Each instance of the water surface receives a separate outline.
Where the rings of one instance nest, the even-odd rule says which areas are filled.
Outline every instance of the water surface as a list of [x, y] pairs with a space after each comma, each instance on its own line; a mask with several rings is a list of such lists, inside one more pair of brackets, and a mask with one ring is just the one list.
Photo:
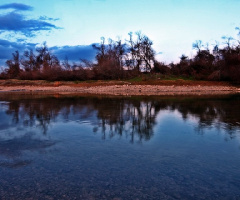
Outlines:
[[178, 97], [112, 97], [41, 95], [23, 95], [0, 94], [0, 199], [159, 199], [240, 199], [240, 95], [209, 97]]

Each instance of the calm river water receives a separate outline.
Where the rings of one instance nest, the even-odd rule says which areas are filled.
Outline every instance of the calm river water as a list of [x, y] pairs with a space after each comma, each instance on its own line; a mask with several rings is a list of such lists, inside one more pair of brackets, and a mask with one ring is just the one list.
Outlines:
[[112, 199], [116, 200], [135, 199], [240, 199], [240, 95], [208, 97], [195, 96], [191, 97], [184, 96], [160, 97], [112, 97], [41, 95], [23, 95], [0, 94], [0, 199]]

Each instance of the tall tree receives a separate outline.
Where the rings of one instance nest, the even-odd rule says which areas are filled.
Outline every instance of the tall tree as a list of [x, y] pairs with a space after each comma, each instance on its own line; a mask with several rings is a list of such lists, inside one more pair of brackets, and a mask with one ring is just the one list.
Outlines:
[[59, 63], [59, 62], [58, 58], [50, 52], [46, 44], [46, 42], [44, 42], [42, 46], [37, 48], [36, 50], [38, 53], [38, 54], [36, 58], [36, 67], [39, 71], [41, 69], [45, 70], [50, 69], [53, 67], [61, 65]]
[[22, 60], [21, 59], [21, 64], [22, 64], [25, 70], [25, 71], [29, 72], [30, 71], [37, 70], [36, 65], [37, 64], [36, 61], [36, 57], [33, 52], [33, 50], [27, 50], [24, 52], [24, 56]]
[[7, 67], [8, 65], [7, 73], [10, 79], [11, 78], [15, 78], [19, 75], [20, 71], [20, 64], [19, 53], [18, 51], [14, 51], [16, 52], [12, 54], [13, 58], [9, 60], [6, 61]]
[[99, 74], [101, 78], [121, 78], [123, 73], [124, 58], [126, 54], [126, 51], [125, 44], [123, 44], [121, 40], [115, 41], [111, 39], [109, 39], [107, 45], [105, 42], [105, 38], [103, 37], [102, 36], [100, 45], [93, 44], [93, 48], [98, 51], [97, 52], [96, 57], [97, 63], [95, 67], [95, 71]]
[[129, 55], [131, 56], [130, 59], [132, 61], [128, 62], [128, 63], [132, 65], [139, 71], [143, 70], [146, 71], [151, 71], [152, 67], [152, 63], [153, 64], [155, 60], [154, 55], [155, 57], [155, 53], [152, 47], [153, 43], [146, 35], [143, 35], [140, 31], [135, 33], [136, 37], [136, 38], [135, 42], [133, 39], [133, 35], [130, 31], [129, 36], [130, 38], [128, 42], [129, 46]]

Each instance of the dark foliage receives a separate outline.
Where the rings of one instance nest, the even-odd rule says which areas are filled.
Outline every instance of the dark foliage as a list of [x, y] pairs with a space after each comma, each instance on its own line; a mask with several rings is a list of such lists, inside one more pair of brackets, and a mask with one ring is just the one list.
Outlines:
[[77, 64], [69, 64], [67, 57], [61, 64], [56, 56], [51, 53], [45, 43], [36, 49], [36, 56], [33, 50], [26, 50], [20, 58], [18, 50], [12, 54], [12, 59], [6, 61], [8, 68], [3, 71], [0, 75], [1, 79], [15, 78], [33, 80], [39, 80], [39, 79], [52, 81], [59, 80], [99, 80], [126, 79], [138, 76], [142, 73], [158, 73], [164, 75], [171, 75], [202, 80], [229, 81], [240, 83], [240, 43], [233, 43], [233, 39], [224, 37], [225, 41], [225, 46], [220, 49], [218, 44], [214, 46], [211, 51], [208, 45], [204, 46], [201, 40], [194, 42], [192, 46], [196, 51], [196, 55], [190, 59], [186, 56], [182, 55], [178, 64], [173, 64], [167, 65], [161, 62], [155, 61], [155, 53], [152, 47], [153, 43], [149, 38], [137, 31], [135, 34], [129, 33], [129, 39], [124, 42], [120, 39], [116, 41], [109, 39], [106, 44], [105, 38], [101, 38], [101, 43], [92, 47], [97, 51], [96, 56], [96, 63], [90, 61], [84, 60]]
[[190, 77], [195, 77], [193, 78], [203, 80], [226, 81], [232, 81], [240, 84], [240, 43], [234, 45], [229, 42], [231, 41], [228, 37], [225, 47], [220, 49], [216, 44], [211, 52], [207, 45], [204, 49], [201, 41], [197, 41], [193, 43], [193, 47], [197, 52], [193, 59], [188, 59], [184, 54], [180, 58], [180, 63], [171, 66], [171, 71], [174, 75], [178, 75]]
[[8, 67], [8, 68], [5, 73], [6, 75], [6, 77], [11, 78], [17, 78], [19, 76], [20, 72], [20, 65], [19, 52], [17, 51], [11, 55], [14, 57], [10, 60], [7, 60], [6, 63]]

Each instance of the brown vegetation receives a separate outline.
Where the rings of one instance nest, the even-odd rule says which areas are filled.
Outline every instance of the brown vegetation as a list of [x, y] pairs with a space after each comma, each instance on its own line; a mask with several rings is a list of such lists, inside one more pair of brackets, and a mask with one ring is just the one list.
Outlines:
[[[81, 63], [72, 65], [66, 60], [61, 63], [56, 56], [51, 53], [45, 43], [40, 47], [36, 49], [36, 56], [32, 50], [27, 50], [21, 57], [18, 51], [12, 54], [13, 58], [6, 61], [8, 68], [3, 71], [0, 75], [1, 79], [39, 80], [56, 81], [75, 81], [98, 80], [127, 80], [133, 78], [144, 77], [142, 73], [150, 74], [150, 77], [157, 77], [162, 79], [174, 76], [195, 80], [220, 81], [228, 81], [236, 83], [240, 83], [240, 43], [231, 43], [231, 39], [228, 38], [225, 46], [221, 48], [216, 44], [211, 51], [208, 45], [204, 46], [200, 40], [192, 44], [197, 53], [191, 60], [183, 54], [179, 63], [167, 65], [155, 60], [155, 53], [152, 47], [153, 43], [148, 37], [138, 32], [134, 35], [129, 32], [129, 39], [124, 44], [121, 40], [115, 41], [109, 39], [108, 44], [103, 37], [99, 45], [92, 45], [97, 52], [96, 57], [96, 64], [86, 60], [81, 60]], [[155, 81], [149, 79], [150, 84]], [[160, 84], [165, 84], [165, 81]]]
[[231, 85], [230, 83], [224, 82], [202, 81], [180, 80], [151, 80], [137, 81], [133, 80], [121, 81], [83, 81], [77, 82], [67, 81], [62, 81], [48, 82], [50, 81], [18, 80], [14, 79], [14, 80], [5, 80], [0, 81], [0, 91], [3, 92], [13, 93], [20, 92], [24, 94], [29, 94], [39, 93], [44, 94], [48, 93], [61, 94], [71, 93], [84, 94], [112, 95], [135, 95], [139, 96], [152, 95], [200, 95], [226, 94], [239, 93], [240, 89]]

